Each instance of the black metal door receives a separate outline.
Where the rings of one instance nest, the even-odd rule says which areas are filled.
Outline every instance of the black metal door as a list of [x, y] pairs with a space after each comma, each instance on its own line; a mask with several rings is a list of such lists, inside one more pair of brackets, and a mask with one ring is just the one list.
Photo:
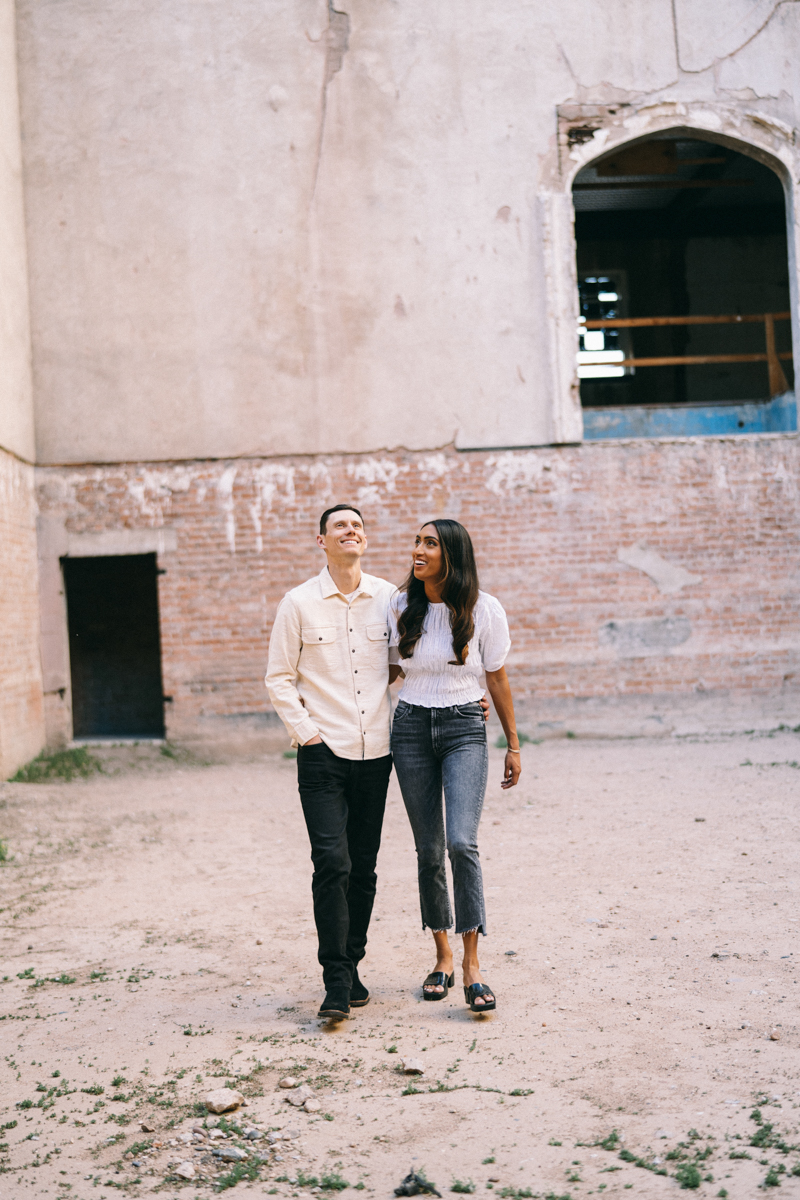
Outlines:
[[63, 563], [67, 602], [73, 710], [74, 737], [162, 737], [164, 732], [156, 558], [155, 554], [82, 558], [66, 558]]

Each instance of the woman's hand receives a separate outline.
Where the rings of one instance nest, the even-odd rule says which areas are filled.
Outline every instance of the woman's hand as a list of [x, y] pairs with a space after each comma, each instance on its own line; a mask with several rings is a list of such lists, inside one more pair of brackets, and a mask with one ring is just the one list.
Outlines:
[[487, 685], [505, 734], [508, 747], [505, 757], [504, 776], [501, 787], [506, 790], [516, 785], [521, 773], [521, 763], [518, 738], [514, 715], [513, 700], [506, 671], [504, 667], [494, 672], [486, 671]]
[[517, 785], [521, 772], [520, 751], [515, 751], [507, 750], [505, 755], [504, 772], [504, 778], [500, 786], [505, 790]]

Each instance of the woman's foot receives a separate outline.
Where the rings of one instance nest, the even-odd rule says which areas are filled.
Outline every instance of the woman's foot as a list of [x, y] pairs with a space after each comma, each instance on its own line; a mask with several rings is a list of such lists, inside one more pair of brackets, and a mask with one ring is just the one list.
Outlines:
[[[478, 964], [463, 963], [463, 983], [466, 988], [475, 983], [486, 984]], [[484, 1006], [489, 997], [485, 999], [481, 996], [477, 996], [474, 1002], [476, 1007]], [[494, 999], [493, 994], [490, 993], [491, 998]]]
[[441, 972], [446, 982], [452, 977], [454, 965], [452, 955], [437, 957], [436, 965], [431, 973], [423, 984], [423, 992], [427, 995], [436, 995], [443, 996], [447, 988], [447, 983], [435, 983], [431, 980], [431, 976]]
[[[463, 977], [463, 982], [465, 990], [474, 984], [485, 984], [483, 976], [480, 969], [478, 957], [478, 929], [467, 932], [462, 935], [464, 953], [462, 965]], [[486, 984], [488, 989], [485, 998], [479, 995], [474, 997], [474, 1011], [490, 1005], [494, 1007], [495, 997]]]

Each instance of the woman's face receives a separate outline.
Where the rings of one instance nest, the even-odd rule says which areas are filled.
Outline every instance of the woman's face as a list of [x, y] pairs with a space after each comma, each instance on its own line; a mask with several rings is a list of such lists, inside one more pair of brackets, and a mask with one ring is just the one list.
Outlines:
[[423, 527], [416, 536], [413, 557], [413, 569], [415, 578], [422, 581], [438, 582], [442, 573], [442, 550], [435, 526], [429, 524]]

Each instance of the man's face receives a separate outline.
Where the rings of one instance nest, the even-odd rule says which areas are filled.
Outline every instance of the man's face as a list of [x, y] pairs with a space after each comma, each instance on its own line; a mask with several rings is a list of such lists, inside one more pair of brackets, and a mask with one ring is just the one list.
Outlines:
[[328, 516], [326, 534], [317, 536], [318, 545], [325, 550], [329, 561], [345, 563], [360, 559], [367, 547], [367, 543], [362, 520], [355, 512], [348, 510], [340, 510]]

